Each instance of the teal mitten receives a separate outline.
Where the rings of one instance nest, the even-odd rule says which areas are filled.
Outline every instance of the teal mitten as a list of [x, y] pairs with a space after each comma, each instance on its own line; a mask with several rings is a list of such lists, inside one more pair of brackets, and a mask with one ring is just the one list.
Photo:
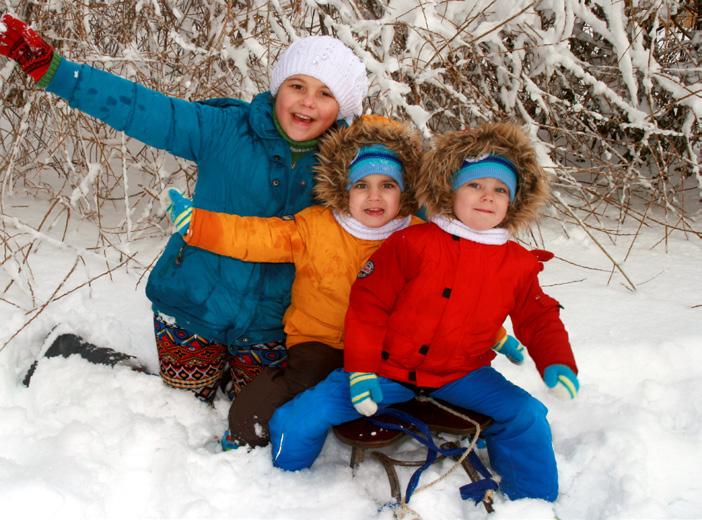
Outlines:
[[239, 444], [233, 439], [231, 434], [229, 430], [226, 430], [223, 435], [220, 442], [223, 451], [230, 451], [239, 448]]
[[511, 362], [517, 365], [521, 365], [524, 361], [524, 348], [517, 339], [510, 335], [505, 335], [496, 345], [492, 347], [495, 352], [505, 355]]
[[383, 398], [382, 390], [379, 383], [377, 374], [366, 372], [353, 372], [349, 374], [349, 378], [351, 401], [356, 410], [361, 414], [367, 416], [371, 416], [376, 413], [378, 408], [377, 403], [381, 402]]
[[166, 211], [169, 218], [175, 227], [175, 231], [183, 236], [187, 233], [192, 217], [192, 200], [183, 196], [180, 191], [174, 188], [168, 189], [168, 195], [171, 201], [171, 202]]
[[552, 389], [552, 393], [557, 396], [564, 399], [574, 399], [579, 390], [579, 383], [577, 375], [567, 365], [557, 364], [552, 364], [545, 368], [543, 378], [546, 385]]

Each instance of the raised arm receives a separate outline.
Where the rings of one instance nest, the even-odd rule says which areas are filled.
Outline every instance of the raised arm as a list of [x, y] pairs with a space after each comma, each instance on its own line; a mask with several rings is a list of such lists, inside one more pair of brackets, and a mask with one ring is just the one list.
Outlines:
[[[170, 97], [110, 73], [96, 69], [90, 66], [73, 63], [59, 56], [51, 45], [22, 21], [5, 13], [0, 19], [0, 54], [16, 61], [38, 86], [63, 98], [73, 107], [104, 122], [115, 129], [156, 148], [164, 149], [186, 159], [197, 161], [202, 152], [203, 144], [209, 142], [209, 136], [221, 135], [225, 121], [219, 109]], [[208, 122], [207, 135], [203, 135], [203, 120]]]

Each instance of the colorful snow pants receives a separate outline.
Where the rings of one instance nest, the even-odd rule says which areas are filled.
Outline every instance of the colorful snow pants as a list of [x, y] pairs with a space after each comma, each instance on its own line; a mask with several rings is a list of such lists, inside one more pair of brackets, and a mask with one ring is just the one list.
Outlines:
[[[491, 417], [494, 423], [484, 431], [491, 465], [501, 477], [500, 488], [510, 499], [536, 498], [554, 501], [558, 494], [558, 477], [550, 430], [546, 417], [547, 408], [526, 391], [511, 383], [491, 367], [483, 367], [455, 381], [428, 393], [432, 397]], [[298, 470], [311, 466], [321, 450], [330, 427], [362, 417], [351, 405], [348, 374], [341, 369], [333, 372], [318, 385], [304, 392], [277, 410], [269, 422], [274, 465], [285, 470]], [[394, 381], [381, 377], [380, 382], [383, 396], [382, 407], [414, 398], [414, 391]]]
[[229, 397], [236, 394], [268, 365], [279, 365], [285, 362], [287, 351], [281, 342], [254, 345], [241, 350], [235, 355], [230, 355], [226, 345], [214, 342], [181, 328], [175, 323], [168, 322], [160, 315], [154, 314], [154, 327], [161, 377], [166, 384], [172, 387], [190, 390], [200, 399], [207, 402], [213, 402], [218, 387], [228, 382], [230, 386]]

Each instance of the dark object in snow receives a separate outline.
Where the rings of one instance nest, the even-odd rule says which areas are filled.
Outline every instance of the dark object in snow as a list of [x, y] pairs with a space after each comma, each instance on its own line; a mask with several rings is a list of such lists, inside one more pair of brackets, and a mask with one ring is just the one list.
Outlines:
[[[42, 357], [50, 358], [61, 356], [66, 358], [72, 355], [78, 355], [91, 363], [112, 366], [118, 365], [122, 366], [126, 366], [136, 371], [148, 373], [147, 369], [143, 365], [136, 357], [122, 353], [110, 348], [100, 347], [87, 342], [77, 335], [71, 334], [60, 334], [53, 342], [48, 349], [44, 352]], [[23, 381], [24, 386], [28, 386], [40, 359], [32, 364]]]
[[[363, 461], [366, 449], [375, 449], [370, 454], [384, 466], [396, 506], [408, 503], [417, 485], [422, 472], [432, 464], [448, 457], [459, 460], [466, 449], [455, 442], [443, 442], [437, 445], [438, 434], [446, 433], [470, 438], [475, 435], [477, 423], [481, 431], [491, 424], [492, 420], [486, 416], [430, 399], [416, 399], [394, 405], [371, 417], [365, 417], [333, 427], [334, 433], [338, 439], [352, 447], [350, 465], [354, 470]], [[473, 449], [462, 461], [461, 465], [473, 482], [460, 488], [462, 499], [472, 498], [476, 503], [482, 502], [487, 512], [493, 512], [491, 491], [497, 488], [492, 476]], [[428, 448], [426, 460], [411, 461], [395, 459], [376, 449], [388, 446], [407, 436], [413, 438]], [[411, 476], [403, 502], [396, 466], [414, 466], [420, 468]]]

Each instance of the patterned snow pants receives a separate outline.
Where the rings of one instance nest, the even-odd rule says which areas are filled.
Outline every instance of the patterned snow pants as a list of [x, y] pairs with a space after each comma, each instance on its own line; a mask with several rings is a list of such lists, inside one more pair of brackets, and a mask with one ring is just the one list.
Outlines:
[[198, 399], [212, 403], [219, 386], [231, 400], [255, 377], [267, 366], [281, 366], [285, 363], [287, 352], [282, 342], [256, 344], [239, 350], [234, 356], [230, 354], [226, 345], [214, 342], [186, 330], [158, 314], [154, 314], [154, 329], [161, 377], [168, 386], [192, 391]]

